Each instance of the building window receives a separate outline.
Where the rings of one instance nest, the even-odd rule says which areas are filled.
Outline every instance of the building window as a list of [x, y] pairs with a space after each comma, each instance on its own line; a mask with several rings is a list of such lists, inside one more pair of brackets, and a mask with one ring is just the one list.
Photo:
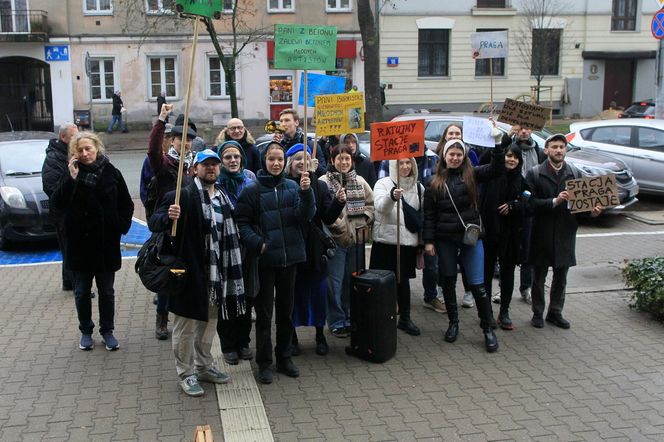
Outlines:
[[103, 101], [107, 100], [111, 100], [115, 90], [114, 63], [114, 59], [110, 58], [90, 58], [89, 64], [91, 95], [92, 100], [99, 100]]
[[233, 10], [235, 5], [235, 0], [223, 0], [222, 3], [222, 13], [232, 13]]
[[326, 0], [326, 12], [351, 12], [352, 8], [351, 7], [351, 0]]
[[506, 8], [507, 6], [507, 1], [505, 0], [477, 0], [477, 8]]
[[150, 82], [149, 86], [150, 90], [150, 98], [155, 99], [160, 96], [161, 92], [165, 91], [168, 97], [172, 97], [174, 98], [178, 96], [177, 92], [176, 57], [149, 57], [150, 75]]
[[[493, 71], [493, 76], [505, 76], [505, 58], [493, 58], [491, 59], [479, 59], [475, 60], [475, 76], [478, 77], [490, 76], [491, 75], [490, 71], [491, 67]], [[503, 31], [507, 31], [507, 29], [485, 29], [477, 29], [476, 33], [477, 32], [486, 32]]]
[[268, 0], [268, 12], [292, 12], [295, 10], [294, 5], [294, 0]]
[[449, 40], [449, 29], [420, 29], [418, 35], [418, 77], [437, 77], [448, 76]]
[[175, 7], [175, 0], [145, 0], [145, 9], [147, 14], [173, 14]]
[[[209, 96], [216, 98], [224, 98], [229, 97], [229, 82], [226, 76], [223, 68], [218, 57], [208, 57], [209, 67]], [[236, 68], [235, 73], [235, 79], [236, 95], [237, 95], [239, 80], [238, 76], [239, 72]], [[233, 58], [229, 55], [225, 56], [226, 63], [233, 63]]]
[[113, 10], [112, 4], [112, 0], [84, 0], [84, 13], [90, 15], [108, 15], [112, 14]]
[[632, 31], [636, 30], [637, 0], [613, 0], [611, 27], [611, 31]]
[[560, 47], [562, 29], [550, 28], [532, 29], [531, 70], [531, 75], [538, 77], [545, 75], [559, 75]]

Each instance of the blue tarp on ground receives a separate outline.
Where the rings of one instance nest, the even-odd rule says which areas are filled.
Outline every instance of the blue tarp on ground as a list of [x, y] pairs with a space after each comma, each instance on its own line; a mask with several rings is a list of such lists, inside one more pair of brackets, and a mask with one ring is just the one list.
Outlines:
[[[14, 246], [12, 250], [8, 251], [0, 251], [0, 266], [24, 265], [53, 262], [62, 262], [62, 257], [55, 242], [46, 242]], [[123, 257], [132, 257], [136, 255], [140, 247], [149, 237], [150, 233], [144, 222], [134, 219], [129, 232], [121, 238], [121, 242], [123, 243], [122, 252]]]

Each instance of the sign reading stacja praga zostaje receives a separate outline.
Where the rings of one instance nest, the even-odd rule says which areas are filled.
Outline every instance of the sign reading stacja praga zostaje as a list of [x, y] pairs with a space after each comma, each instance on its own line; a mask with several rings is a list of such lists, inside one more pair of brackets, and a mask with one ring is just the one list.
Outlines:
[[296, 25], [276, 24], [274, 31], [275, 46], [274, 61], [274, 69], [336, 70], [336, 56], [337, 28], [332, 26]]

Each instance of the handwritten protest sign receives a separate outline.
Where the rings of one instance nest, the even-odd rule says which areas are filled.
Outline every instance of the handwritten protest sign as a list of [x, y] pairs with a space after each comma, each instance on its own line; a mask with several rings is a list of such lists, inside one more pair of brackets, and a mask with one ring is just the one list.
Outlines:
[[371, 124], [371, 161], [393, 160], [405, 158], [416, 157], [424, 155], [424, 134], [425, 120], [410, 120], [408, 121], [402, 121], [375, 123]]
[[333, 26], [275, 24], [274, 33], [275, 48], [274, 57], [274, 69], [301, 69], [336, 70], [336, 52], [337, 28]]
[[594, 207], [599, 206], [603, 208], [607, 208], [614, 207], [620, 204], [617, 187], [616, 178], [614, 174], [592, 177], [585, 177], [566, 181], [566, 190], [570, 193], [569, 205], [571, 213], [575, 213], [591, 211]]
[[463, 116], [463, 142], [485, 147], [494, 147], [496, 143], [492, 135], [491, 137], [492, 126], [491, 122], [486, 119], [469, 116]]
[[507, 31], [494, 31], [492, 32], [481, 32], [471, 33], [471, 42], [473, 58], [475, 59], [498, 58], [507, 58], [508, 54], [508, 35]]
[[[319, 95], [340, 94], [344, 92], [345, 85], [346, 81], [345, 77], [336, 76], [312, 73], [308, 73], [307, 78], [307, 105], [313, 107], [315, 104], [315, 97]], [[300, 83], [298, 103], [300, 105], [304, 105], [304, 74], [300, 78]]]
[[548, 110], [544, 107], [515, 100], [507, 98], [503, 105], [498, 121], [507, 123], [513, 125], [517, 125], [534, 130], [540, 130], [544, 127], [547, 117]]
[[316, 134], [321, 136], [330, 135], [338, 135], [348, 133], [358, 133], [364, 131], [364, 93], [355, 93], [351, 94], [345, 93], [346, 94], [319, 95], [315, 97], [315, 112]]

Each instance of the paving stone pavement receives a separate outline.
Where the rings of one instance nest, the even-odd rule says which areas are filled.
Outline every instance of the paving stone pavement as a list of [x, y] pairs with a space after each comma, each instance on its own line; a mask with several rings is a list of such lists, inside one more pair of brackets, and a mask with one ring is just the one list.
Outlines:
[[[344, 355], [346, 340], [328, 337], [332, 352], [323, 358], [314, 354], [314, 330], [298, 330], [304, 353], [295, 359], [302, 373], [296, 380], [276, 373], [274, 384], [259, 387], [274, 440], [529, 440], [664, 440], [664, 326], [627, 307], [628, 292], [624, 291], [618, 274], [623, 259], [650, 256], [664, 251], [664, 235], [657, 226], [644, 226], [622, 220], [619, 226], [582, 228], [578, 241], [579, 266], [570, 271], [565, 315], [573, 324], [569, 331], [548, 326], [538, 331], [529, 326], [529, 307], [515, 298], [513, 305], [514, 332], [497, 331], [501, 349], [495, 354], [485, 353], [475, 309], [461, 309], [461, 335], [455, 344], [444, 343], [441, 335], [448, 322], [443, 316], [421, 306], [419, 278], [412, 282], [413, 317], [423, 334], [414, 338], [399, 332], [397, 357], [383, 364], [372, 364]], [[0, 440], [123, 441], [191, 441], [196, 425], [210, 424], [216, 440], [224, 440], [216, 391], [209, 386], [203, 398], [188, 398], [177, 389], [169, 341], [154, 340], [154, 305], [133, 271], [133, 260], [128, 259], [116, 276], [116, 334], [121, 346], [117, 352], [107, 352], [95, 334], [96, 349], [85, 353], [76, 348], [79, 337], [72, 293], [59, 291], [59, 264], [0, 268], [0, 356]], [[650, 231], [652, 235], [595, 236], [604, 232], [631, 232], [637, 229]]]

